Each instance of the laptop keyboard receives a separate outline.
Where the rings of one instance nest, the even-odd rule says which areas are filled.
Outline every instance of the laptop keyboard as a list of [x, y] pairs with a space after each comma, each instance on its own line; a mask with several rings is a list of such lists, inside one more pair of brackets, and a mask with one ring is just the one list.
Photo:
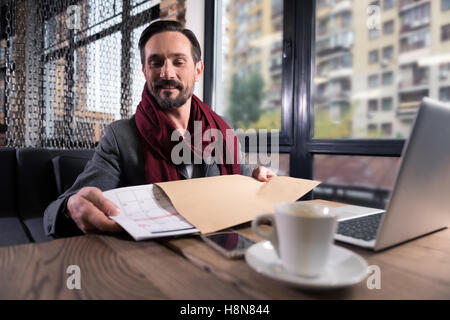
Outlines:
[[338, 223], [337, 233], [346, 236], [367, 241], [376, 240], [377, 232], [381, 222], [384, 213], [377, 213], [379, 214], [374, 214], [344, 221]]

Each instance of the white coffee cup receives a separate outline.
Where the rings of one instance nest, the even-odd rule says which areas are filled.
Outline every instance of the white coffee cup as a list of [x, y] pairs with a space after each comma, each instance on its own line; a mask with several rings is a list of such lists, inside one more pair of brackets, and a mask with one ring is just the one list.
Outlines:
[[[257, 216], [252, 222], [252, 228], [255, 234], [270, 241], [279, 257], [285, 270], [289, 273], [307, 277], [314, 277], [320, 274], [327, 262], [337, 224], [337, 220], [334, 208], [320, 204], [309, 202], [282, 202], [274, 204], [274, 214], [265, 214]], [[260, 224], [267, 224], [269, 221], [273, 227], [265, 231], [260, 228]]]

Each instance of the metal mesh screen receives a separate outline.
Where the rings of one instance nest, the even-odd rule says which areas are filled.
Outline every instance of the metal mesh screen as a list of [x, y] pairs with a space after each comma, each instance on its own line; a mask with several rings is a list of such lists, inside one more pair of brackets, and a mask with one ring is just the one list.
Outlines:
[[135, 112], [145, 81], [141, 71], [141, 63], [137, 46], [140, 34], [145, 27], [152, 21], [160, 18], [161, 1], [149, 0], [34, 0], [14, 1], [8, 0], [2, 8], [5, 12], [6, 22], [6, 38], [4, 42], [4, 121], [8, 127], [7, 136], [7, 145], [17, 147], [75, 148], [92, 148], [101, 137], [105, 126], [115, 120], [129, 117]]

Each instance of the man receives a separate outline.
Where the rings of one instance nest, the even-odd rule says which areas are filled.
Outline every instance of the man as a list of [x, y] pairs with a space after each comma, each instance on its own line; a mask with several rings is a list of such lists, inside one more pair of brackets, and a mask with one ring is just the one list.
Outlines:
[[178, 133], [181, 143], [186, 143], [194, 158], [203, 155], [208, 144], [203, 141], [200, 146], [191, 144], [189, 139], [183, 140], [184, 137], [195, 135], [194, 122], [201, 123], [201, 136], [214, 130], [223, 134], [230, 129], [227, 123], [193, 94], [194, 84], [200, 80], [204, 66], [200, 59], [201, 53], [199, 44], [194, 34], [175, 21], [159, 21], [152, 24], [143, 31], [139, 43], [141, 54], [142, 68], [146, 81], [142, 95], [142, 99], [133, 118], [116, 121], [107, 127], [105, 134], [96, 149], [93, 157], [71, 188], [49, 205], [44, 214], [44, 227], [46, 234], [55, 237], [86, 233], [121, 232], [121, 227], [107, 216], [119, 214], [117, 207], [102, 195], [102, 191], [127, 186], [224, 174], [242, 174], [252, 176], [261, 181], [265, 181], [275, 174], [265, 167], [259, 167], [252, 171], [248, 166], [239, 163], [240, 152], [236, 136], [232, 139], [235, 143], [226, 140], [223, 144], [223, 150], [218, 150], [214, 155], [223, 154], [216, 159], [223, 160], [228, 153], [232, 155], [233, 163], [218, 161], [211, 163], [204, 161], [178, 165], [174, 164], [172, 150], [179, 141], [172, 141], [173, 133]]

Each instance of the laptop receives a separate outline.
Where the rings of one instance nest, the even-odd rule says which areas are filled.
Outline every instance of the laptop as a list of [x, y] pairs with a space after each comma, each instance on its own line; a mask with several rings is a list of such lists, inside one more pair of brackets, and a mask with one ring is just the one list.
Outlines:
[[450, 225], [450, 105], [428, 98], [424, 98], [421, 103], [409, 138], [405, 144], [400, 165], [395, 182], [386, 210], [377, 209], [358, 206], [343, 206], [337, 208], [338, 226], [335, 236], [336, 240], [371, 249], [378, 251], [444, 228]]

